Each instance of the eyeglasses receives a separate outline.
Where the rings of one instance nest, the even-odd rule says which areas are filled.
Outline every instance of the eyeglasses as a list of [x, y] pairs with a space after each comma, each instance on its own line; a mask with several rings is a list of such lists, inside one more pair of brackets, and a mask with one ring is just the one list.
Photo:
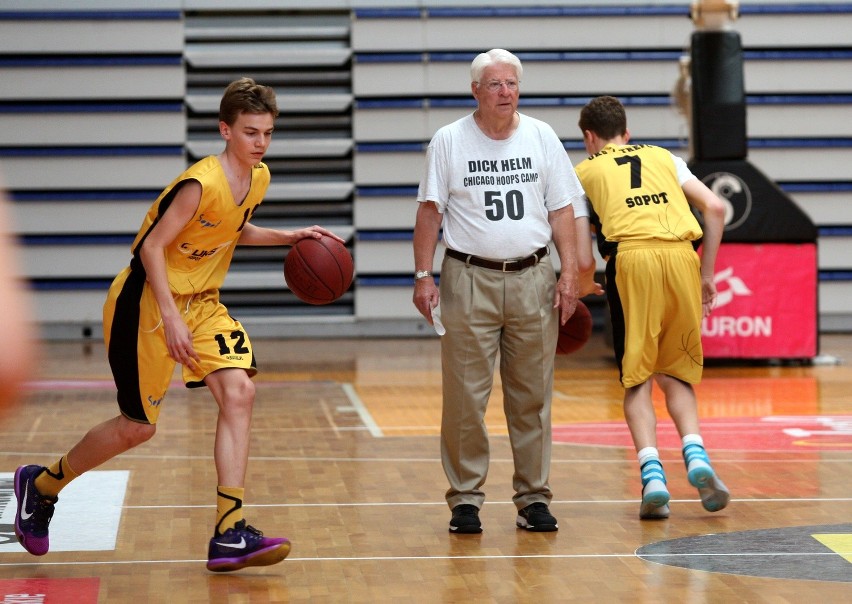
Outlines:
[[518, 80], [491, 80], [484, 83], [478, 83], [478, 85], [483, 86], [491, 93], [496, 93], [500, 91], [504, 85], [509, 91], [514, 92], [518, 90], [519, 84]]

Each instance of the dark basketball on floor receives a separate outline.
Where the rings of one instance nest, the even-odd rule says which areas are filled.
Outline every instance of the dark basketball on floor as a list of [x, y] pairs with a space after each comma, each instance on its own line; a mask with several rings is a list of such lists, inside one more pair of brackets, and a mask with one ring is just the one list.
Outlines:
[[588, 308], [582, 301], [578, 301], [577, 307], [574, 313], [564, 325], [560, 325], [556, 353], [559, 354], [569, 354], [577, 351], [587, 342], [590, 337], [592, 330], [592, 319], [591, 314]]
[[350, 287], [354, 273], [353, 259], [344, 245], [331, 237], [324, 236], [319, 239], [307, 238], [299, 240], [290, 250], [285, 258], [284, 273], [287, 286], [300, 300], [313, 305], [321, 305], [330, 303], [341, 297]]

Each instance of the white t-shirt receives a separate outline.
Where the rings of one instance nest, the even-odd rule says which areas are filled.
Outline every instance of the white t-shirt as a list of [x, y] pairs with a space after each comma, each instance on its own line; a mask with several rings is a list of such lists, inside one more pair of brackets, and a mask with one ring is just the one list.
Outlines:
[[671, 153], [676, 169], [678, 180], [681, 185], [685, 184], [689, 180], [697, 178], [690, 170], [686, 162], [679, 156], [672, 154]]
[[547, 213], [574, 203], [575, 217], [588, 215], [584, 192], [562, 143], [549, 124], [522, 114], [516, 131], [507, 140], [495, 140], [488, 137], [477, 127], [474, 117], [470, 114], [438, 130], [427, 149], [426, 173], [418, 189], [417, 202], [434, 201], [443, 216], [443, 241], [447, 247], [466, 253], [493, 259], [504, 259], [525, 257], [550, 243], [552, 234]]

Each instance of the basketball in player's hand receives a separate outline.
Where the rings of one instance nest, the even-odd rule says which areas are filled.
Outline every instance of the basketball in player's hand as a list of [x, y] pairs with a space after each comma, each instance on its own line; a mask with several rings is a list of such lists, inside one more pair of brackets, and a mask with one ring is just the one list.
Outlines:
[[321, 305], [330, 303], [341, 297], [350, 287], [354, 274], [354, 266], [352, 257], [344, 245], [335, 239], [324, 235], [319, 240], [311, 237], [300, 239], [289, 251], [284, 262], [284, 274], [287, 287], [301, 300], [312, 305]]
[[575, 352], [584, 346], [589, 339], [592, 331], [592, 316], [587, 306], [579, 299], [574, 313], [564, 325], [559, 324], [559, 331], [557, 343], [556, 353], [564, 355]]

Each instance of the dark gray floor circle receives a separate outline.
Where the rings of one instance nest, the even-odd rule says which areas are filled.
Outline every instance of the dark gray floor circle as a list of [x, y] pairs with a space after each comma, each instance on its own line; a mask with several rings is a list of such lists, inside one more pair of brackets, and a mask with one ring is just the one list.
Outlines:
[[761, 577], [840, 582], [852, 582], [852, 524], [806, 526], [711, 534], [669, 540], [646, 545], [635, 551], [638, 557], [650, 562], [694, 570]]

